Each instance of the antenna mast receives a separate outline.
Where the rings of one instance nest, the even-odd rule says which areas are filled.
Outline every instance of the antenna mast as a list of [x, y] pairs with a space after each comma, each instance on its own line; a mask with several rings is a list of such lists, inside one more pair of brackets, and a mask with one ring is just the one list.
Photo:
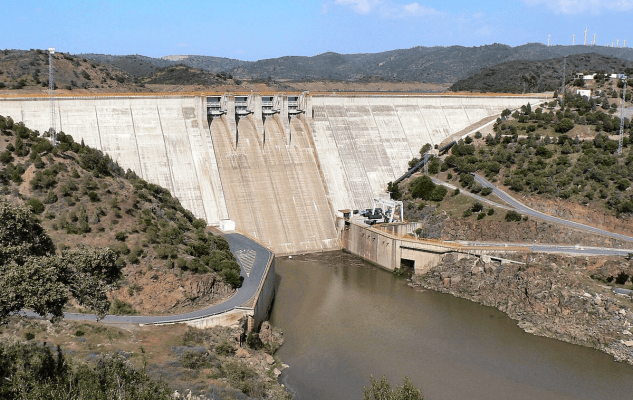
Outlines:
[[562, 88], [561, 92], [562, 94], [561, 107], [561, 111], [564, 107], [564, 104], [565, 88], [566, 67], [566, 57], [564, 57], [563, 71], [562, 84]]
[[626, 95], [625, 97], [627, 82], [626, 76], [624, 80], [624, 85], [622, 93], [622, 101], [620, 117], [620, 133], [619, 138], [618, 155], [622, 154], [623, 141], [624, 119], [623, 110], [624, 112], [625, 103]]
[[53, 62], [53, 55], [55, 52], [55, 48], [51, 47], [48, 49], [49, 55], [49, 84], [50, 106], [50, 117], [51, 115], [50, 135], [52, 142], [55, 147], [56, 144], [56, 118], [55, 113], [54, 90]]

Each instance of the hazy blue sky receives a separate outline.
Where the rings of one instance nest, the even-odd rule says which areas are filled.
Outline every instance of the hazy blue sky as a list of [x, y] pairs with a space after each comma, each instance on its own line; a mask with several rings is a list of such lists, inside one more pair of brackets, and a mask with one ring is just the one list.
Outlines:
[[75, 53], [90, 52], [114, 54], [141, 54], [155, 57], [174, 54], [200, 54], [252, 60], [290, 55], [314, 55], [328, 51], [343, 53], [373, 52], [418, 46], [449, 45], [477, 46], [494, 43], [502, 43], [514, 46], [530, 42], [547, 42], [548, 34], [552, 34], [552, 44], [571, 44], [572, 34], [576, 33], [576, 44], [582, 44], [584, 29], [588, 27], [588, 41], [597, 33], [597, 44], [606, 44], [619, 39], [628, 39], [628, 47], [633, 47], [633, 0], [514, 0], [502, 1], [480, 0], [473, 1], [375, 0], [230, 0], [185, 1], [143, 0], [109, 1], [70, 0], [56, 1], [5, 0], [2, 5], [3, 16], [1, 24], [0, 48], [22, 49], [56, 47], [60, 51]]

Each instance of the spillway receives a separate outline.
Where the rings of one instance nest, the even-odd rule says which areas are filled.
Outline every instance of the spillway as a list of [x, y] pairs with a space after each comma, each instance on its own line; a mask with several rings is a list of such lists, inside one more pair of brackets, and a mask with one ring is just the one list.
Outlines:
[[[340, 247], [334, 224], [334, 214], [341, 209], [359, 209], [370, 207], [374, 198], [385, 190], [387, 182], [395, 180], [406, 171], [408, 163], [425, 143], [438, 144], [448, 137], [486, 118], [495, 116], [506, 108], [515, 109], [529, 102], [534, 105], [543, 101], [543, 97], [480, 97], [392, 95], [370, 96], [334, 96], [320, 95], [287, 97], [281, 94], [266, 97], [250, 94], [235, 101], [229, 96], [212, 104], [206, 95], [61, 97], [56, 100], [56, 124], [58, 129], [108, 154], [124, 168], [133, 170], [144, 179], [167, 188], [197, 217], [203, 218], [212, 226], [225, 219], [235, 220], [236, 229], [253, 237], [272, 248], [278, 255], [333, 250]], [[50, 105], [47, 98], [6, 98], [0, 98], [0, 115], [8, 116], [42, 132], [50, 127]]]

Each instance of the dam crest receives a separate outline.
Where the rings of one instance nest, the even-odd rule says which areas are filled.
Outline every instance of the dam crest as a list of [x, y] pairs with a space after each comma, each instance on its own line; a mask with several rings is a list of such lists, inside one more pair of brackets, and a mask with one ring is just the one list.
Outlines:
[[[221, 93], [65, 96], [56, 96], [54, 113], [58, 130], [108, 154], [123, 168], [130, 169], [144, 179], [169, 189], [196, 217], [205, 219], [209, 225], [219, 225], [221, 220], [235, 220], [236, 230], [255, 238], [279, 255], [315, 252], [340, 249], [340, 242], [335, 225], [336, 212], [341, 209], [361, 209], [370, 207], [376, 195], [384, 192], [388, 182], [393, 181], [407, 171], [409, 162], [426, 142], [435, 145], [458, 133], [466, 134], [498, 115], [506, 108], [515, 109], [529, 102], [533, 105], [543, 102], [546, 96], [482, 95], [478, 96], [395, 94], [311, 94], [307, 93]], [[48, 98], [24, 95], [0, 97], [0, 113], [41, 132], [48, 130], [51, 124], [51, 108]]]

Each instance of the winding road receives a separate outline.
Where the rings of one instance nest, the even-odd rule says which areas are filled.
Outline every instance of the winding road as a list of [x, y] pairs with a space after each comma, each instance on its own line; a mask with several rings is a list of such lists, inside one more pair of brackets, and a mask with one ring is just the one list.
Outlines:
[[[235, 294], [224, 302], [202, 309], [183, 314], [160, 316], [129, 316], [107, 315], [102, 321], [108, 323], [158, 324], [183, 322], [219, 314], [232, 310], [245, 304], [256, 294], [263, 279], [269, 261], [274, 255], [271, 251], [247, 237], [237, 233], [233, 233], [224, 235], [241, 268], [241, 275], [245, 278], [241, 287], [236, 290]], [[97, 316], [93, 314], [65, 313], [64, 318], [68, 320], [82, 320], [97, 321]], [[29, 312], [22, 313], [31, 317], [39, 317], [37, 313]]]
[[[154, 316], [130, 316], [108, 315], [101, 321], [108, 323], [160, 324], [179, 323], [211, 316], [227, 312], [244, 305], [256, 294], [264, 277], [269, 261], [275, 256], [273, 252], [251, 239], [238, 233], [231, 233], [224, 235], [241, 268], [241, 274], [244, 278], [242, 287], [236, 290], [235, 294], [224, 302], [191, 312], [176, 315]], [[509, 205], [504, 205], [467, 191], [460, 192], [482, 202], [503, 209], [514, 209], [523, 214], [570, 227], [614, 238], [633, 242], [633, 237], [622, 235], [539, 212], [526, 206], [479, 175], [473, 174], [476, 181], [482, 186], [491, 188], [493, 193]], [[456, 243], [471, 246], [499, 247], [500, 252], [509, 246], [514, 247], [526, 247], [533, 252], [557, 253], [574, 255], [609, 256], [626, 256], [633, 253], [633, 249], [620, 249], [600, 247], [568, 246], [527, 243], [500, 243], [457, 241]], [[71, 320], [97, 321], [97, 316], [93, 314], [64, 313], [64, 319]], [[453, 190], [457, 188], [446, 182], [433, 178], [433, 182]], [[35, 313], [27, 311], [21, 314], [32, 317], [40, 317]]]
[[615, 233], [601, 229], [556, 217], [536, 211], [526, 206], [504, 191], [500, 189], [484, 178], [476, 174], [473, 174], [476, 182], [485, 187], [488, 187], [492, 189], [494, 194], [523, 214], [538, 218], [555, 223], [564, 225], [572, 228], [584, 230], [589, 232], [627, 241], [633, 241], [633, 237], [628, 236]]

